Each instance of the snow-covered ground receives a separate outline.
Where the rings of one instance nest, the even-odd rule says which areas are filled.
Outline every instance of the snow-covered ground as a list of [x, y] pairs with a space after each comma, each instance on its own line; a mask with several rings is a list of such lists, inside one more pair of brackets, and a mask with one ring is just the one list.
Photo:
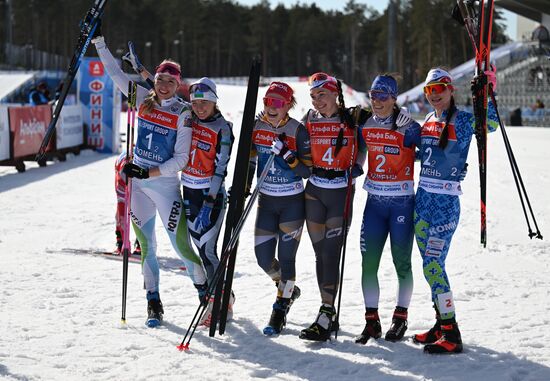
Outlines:
[[[305, 343], [296, 335], [313, 321], [320, 303], [315, 277], [314, 255], [307, 232], [303, 236], [297, 259], [297, 282], [303, 293], [291, 310], [287, 327], [279, 337], [266, 338], [261, 331], [269, 317], [276, 288], [256, 264], [253, 248], [253, 215], [242, 232], [234, 283], [236, 296], [235, 315], [224, 336], [209, 338], [207, 330], [196, 331], [189, 353], [176, 351], [197, 306], [196, 292], [190, 280], [177, 269], [179, 262], [158, 222], [159, 255], [170, 258], [161, 263], [161, 293], [166, 312], [164, 326], [151, 330], [144, 325], [146, 304], [139, 265], [130, 263], [127, 326], [121, 326], [121, 262], [98, 257], [61, 253], [63, 247], [113, 249], [115, 198], [113, 186], [113, 164], [116, 156], [86, 152], [42, 169], [30, 163], [26, 173], [17, 174], [13, 168], [0, 167], [0, 258], [0, 301], [2, 322], [0, 332], [0, 380], [223, 380], [265, 378], [280, 380], [550, 380], [550, 263], [548, 241], [530, 240], [499, 131], [489, 138], [488, 187], [488, 246], [484, 251], [479, 245], [479, 185], [475, 142], [470, 153], [470, 170], [463, 186], [461, 225], [456, 232], [447, 263], [465, 347], [463, 355], [429, 356], [411, 341], [411, 334], [431, 328], [434, 319], [428, 288], [422, 274], [418, 249], [413, 249], [414, 292], [409, 314], [409, 329], [403, 342], [373, 341], [362, 347], [352, 340], [362, 330], [364, 309], [360, 283], [359, 229], [366, 193], [358, 187], [354, 202], [355, 214], [349, 236], [341, 311], [341, 328], [338, 340], [320, 344]], [[543, 235], [550, 235], [550, 162], [547, 155], [550, 129], [508, 128], [508, 133]], [[381, 285], [380, 314], [384, 331], [389, 327], [395, 302], [396, 280], [389, 250], [385, 250], [379, 274]], [[221, 110], [234, 120], [237, 137], [245, 88], [220, 86]], [[299, 103], [307, 107], [309, 101], [300, 89]]]

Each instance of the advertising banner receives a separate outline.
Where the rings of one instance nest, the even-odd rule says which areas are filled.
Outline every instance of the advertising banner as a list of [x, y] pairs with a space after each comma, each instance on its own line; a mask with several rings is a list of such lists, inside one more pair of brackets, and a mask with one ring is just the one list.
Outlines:
[[78, 146], [83, 144], [84, 137], [83, 132], [82, 109], [80, 105], [65, 105], [63, 108], [59, 118], [59, 122], [56, 128], [56, 134], [57, 138], [56, 143], [56, 148], [60, 149]]
[[[13, 133], [14, 137], [13, 144], [13, 158], [17, 158], [35, 154], [37, 153], [45, 135], [45, 131], [51, 120], [51, 105], [41, 105], [39, 106], [33, 106], [11, 107], [8, 108], [10, 123], [10, 129]], [[52, 147], [51, 142], [46, 151], [50, 151]]]
[[0, 161], [10, 159], [10, 140], [8, 112], [7, 106], [0, 105]]
[[112, 81], [106, 72], [102, 63], [98, 58], [83, 58], [78, 72], [79, 78], [79, 97], [82, 108], [82, 117], [87, 129], [87, 144], [95, 148], [98, 152], [109, 153], [118, 152], [119, 139], [118, 122], [118, 116], [120, 112], [120, 103], [115, 101], [115, 88]]

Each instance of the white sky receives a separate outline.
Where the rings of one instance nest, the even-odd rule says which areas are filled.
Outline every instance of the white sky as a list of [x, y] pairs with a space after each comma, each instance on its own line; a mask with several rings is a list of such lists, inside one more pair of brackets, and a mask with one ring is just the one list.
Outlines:
[[[297, 3], [308, 4], [316, 3], [321, 9], [336, 9], [343, 8], [347, 1], [345, 0], [269, 0], [272, 6], [282, 3], [289, 7]], [[504, 15], [507, 26], [507, 35], [513, 40], [515, 40], [517, 20], [517, 16], [509, 11], [504, 10]], [[387, 7], [388, 0], [356, 0], [357, 2], [366, 4], [381, 12]], [[259, 0], [237, 0], [237, 2], [246, 5], [251, 5], [259, 3]]]

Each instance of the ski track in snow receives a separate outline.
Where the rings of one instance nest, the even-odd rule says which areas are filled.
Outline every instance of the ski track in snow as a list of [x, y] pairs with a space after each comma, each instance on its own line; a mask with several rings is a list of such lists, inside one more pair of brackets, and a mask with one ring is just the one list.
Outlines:
[[[224, 336], [209, 337], [206, 329], [198, 329], [186, 354], [176, 350], [197, 307], [196, 292], [189, 278], [172, 269], [179, 263], [157, 219], [158, 255], [175, 259], [161, 266], [161, 293], [166, 313], [164, 326], [151, 330], [144, 325], [146, 305], [139, 265], [130, 263], [126, 326], [121, 325], [121, 262], [88, 255], [44, 252], [65, 247], [111, 249], [114, 242], [115, 196], [113, 186], [113, 156], [88, 151], [42, 169], [29, 163], [27, 173], [17, 174], [13, 168], [0, 167], [0, 197], [3, 213], [0, 223], [0, 288], [3, 324], [0, 334], [0, 380], [167, 380], [194, 379], [223, 380], [264, 378], [276, 380], [540, 380], [550, 380], [550, 320], [547, 303], [550, 298], [549, 242], [529, 239], [500, 132], [489, 135], [488, 188], [488, 247], [484, 251], [479, 244], [479, 187], [476, 144], [472, 142], [469, 171], [463, 187], [461, 224], [456, 232], [447, 262], [465, 348], [463, 355], [429, 356], [411, 341], [412, 334], [431, 328], [434, 318], [427, 284], [422, 275], [420, 256], [415, 246], [413, 253], [415, 288], [409, 312], [409, 329], [403, 342], [392, 343], [379, 339], [364, 346], [353, 343], [354, 336], [362, 332], [364, 308], [360, 282], [359, 228], [367, 193], [358, 184], [354, 204], [354, 216], [348, 240], [341, 312], [341, 329], [337, 340], [325, 343], [307, 343], [297, 338], [299, 332], [313, 321], [320, 305], [314, 267], [314, 256], [307, 232], [303, 234], [297, 260], [297, 282], [303, 293], [291, 309], [288, 325], [281, 335], [266, 338], [261, 332], [269, 318], [276, 288], [256, 264], [253, 248], [254, 215], [250, 216], [241, 237], [234, 282], [236, 296], [235, 315]], [[550, 234], [549, 160], [546, 150], [550, 137], [550, 129], [508, 128], [508, 133], [543, 236]], [[380, 293], [380, 314], [384, 331], [389, 327], [394, 306], [397, 281], [387, 246], [379, 269]], [[235, 117], [242, 97], [220, 107]], [[236, 136], [241, 122], [235, 121]], [[229, 92], [237, 89], [219, 86]]]

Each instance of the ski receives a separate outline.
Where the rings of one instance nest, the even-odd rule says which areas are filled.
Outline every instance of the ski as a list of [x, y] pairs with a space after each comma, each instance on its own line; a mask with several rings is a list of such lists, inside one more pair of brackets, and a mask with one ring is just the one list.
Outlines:
[[[238, 240], [234, 240], [232, 247], [229, 246], [232, 236], [237, 233], [236, 228], [243, 211], [246, 190], [248, 171], [248, 165], [252, 139], [252, 134], [255, 118], [255, 109], [258, 91], [261, 65], [261, 59], [255, 57], [250, 70], [247, 92], [239, 140], [236, 163], [240, 163], [241, 167], [236, 167], [231, 188], [231, 198], [228, 208], [222, 250], [227, 256], [227, 261], [223, 263], [226, 267], [224, 272], [217, 282], [214, 297], [214, 301], [209, 334], [212, 338], [215, 334], [218, 322], [220, 319], [220, 334], [224, 334], [232, 283]], [[229, 252], [225, 253], [228, 248]]]
[[77, 44], [67, 71], [63, 84], [61, 93], [55, 107], [50, 124], [46, 130], [44, 138], [40, 146], [36, 159], [38, 161], [42, 161], [45, 157], [46, 150], [52, 137], [64, 103], [80, 65], [82, 57], [84, 56], [100, 20], [102, 14], [107, 0], [94, 0], [94, 4], [89, 10], [80, 24], [81, 29]]
[[[122, 261], [123, 257], [122, 255], [113, 251], [109, 251], [96, 249], [91, 249], [69, 248], [63, 248], [58, 250], [50, 249], [45, 250], [48, 253], [59, 253], [82, 254], [89, 255], [100, 256], [104, 257], [108, 259]], [[132, 263], [141, 263], [141, 256], [132, 255], [127, 259]]]
[[490, 69], [490, 52], [493, 18], [494, 4], [494, 0], [490, 0], [486, 2], [482, 1], [478, 29], [479, 27], [479, 40], [478, 51], [476, 55], [476, 76], [480, 76], [481, 79], [479, 89], [475, 89], [477, 94], [473, 96], [476, 122], [476, 137], [478, 144], [478, 154], [480, 178], [480, 207], [481, 215], [480, 238], [481, 243], [485, 248], [487, 243], [486, 206], [487, 182], [487, 117], [489, 93], [487, 78], [484, 72]]
[[[122, 285], [122, 314], [121, 321], [125, 323], [128, 274], [128, 263], [131, 252], [130, 232], [131, 222], [131, 206], [132, 184], [132, 177], [126, 176], [126, 185], [124, 199], [124, 203], [125, 207], [124, 211], [123, 228], [123, 239], [122, 252], [123, 262]], [[129, 81], [128, 86], [127, 134], [126, 135], [126, 163], [131, 163], [133, 160], [135, 121], [137, 105], [137, 85], [134, 81]]]
[[455, 18], [465, 27], [473, 46], [475, 54], [475, 65], [474, 82], [472, 86], [472, 92], [475, 122], [475, 133], [477, 144], [480, 181], [480, 242], [485, 248], [487, 243], [486, 203], [487, 187], [487, 117], [489, 93], [489, 87], [485, 71], [490, 70], [490, 58], [491, 42], [494, 8], [494, 0], [479, 1], [479, 10], [476, 10], [475, 2], [471, 0], [458, 0], [453, 13]]
[[[105, 258], [110, 260], [123, 261], [123, 256], [113, 251], [110, 251], [98, 249], [68, 248], [62, 248], [60, 249], [46, 249], [45, 252], [48, 253], [55, 253], [78, 254], [96, 256]], [[172, 266], [173, 262], [179, 261], [179, 259], [167, 257], [160, 257], [156, 256], [161, 264], [161, 268], [166, 268], [175, 270], [180, 271], [186, 271], [186, 266]], [[140, 255], [131, 254], [128, 258], [129, 263], [133, 263], [140, 264], [142, 263]]]
[[[231, 190], [231, 200], [229, 204], [224, 235], [224, 243], [229, 242], [235, 226], [243, 213], [243, 209], [245, 204], [247, 180], [248, 176], [248, 168], [252, 139], [252, 133], [255, 122], [256, 107], [260, 76], [261, 66], [261, 59], [258, 57], [253, 60], [250, 72], [241, 128], [236, 161], [239, 165], [235, 170]], [[219, 323], [219, 334], [224, 334], [225, 330], [229, 303], [232, 290], [232, 285], [237, 252], [238, 240], [230, 252], [226, 270], [225, 279], [220, 280], [219, 286], [225, 288], [223, 293], [216, 293], [213, 313], [217, 313], [216, 304], [216, 298], [219, 299], [223, 296], [220, 310]], [[217, 321], [213, 315], [210, 330], [215, 329]]]

